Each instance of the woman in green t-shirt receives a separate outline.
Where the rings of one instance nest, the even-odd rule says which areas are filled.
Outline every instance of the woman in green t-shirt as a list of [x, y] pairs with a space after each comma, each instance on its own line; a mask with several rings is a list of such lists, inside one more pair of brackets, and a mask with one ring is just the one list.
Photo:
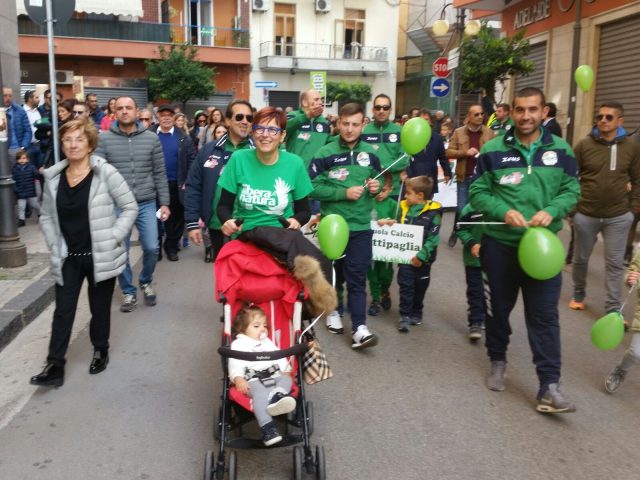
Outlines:
[[[217, 212], [221, 222], [223, 235], [236, 237], [242, 232], [247, 232], [259, 226], [286, 227], [290, 229], [298, 230], [309, 221], [310, 213], [308, 195], [314, 190], [301, 158], [278, 148], [285, 140], [286, 115], [272, 107], [265, 107], [255, 115], [252, 129], [256, 150], [239, 150], [232, 155], [221, 176], [218, 184], [222, 189]], [[236, 223], [236, 219], [242, 219], [243, 223], [239, 227]]]

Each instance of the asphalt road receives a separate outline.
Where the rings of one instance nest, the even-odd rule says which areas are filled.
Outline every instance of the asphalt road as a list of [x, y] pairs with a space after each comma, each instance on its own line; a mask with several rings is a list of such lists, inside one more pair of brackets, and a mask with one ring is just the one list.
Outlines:
[[[453, 214], [448, 213], [427, 299], [427, 321], [407, 334], [397, 333], [397, 292], [392, 310], [369, 321], [370, 326], [381, 338], [377, 348], [354, 353], [348, 336], [331, 335], [322, 327], [318, 332], [335, 374], [334, 379], [307, 388], [307, 396], [315, 405], [315, 432], [311, 443], [325, 445], [328, 479], [389, 479], [640, 479], [637, 440], [640, 429], [637, 400], [640, 393], [640, 369], [631, 373], [622, 389], [613, 397], [603, 392], [602, 380], [624, 351], [600, 352], [589, 343], [589, 327], [602, 313], [603, 266], [601, 245], [597, 244], [592, 263], [587, 311], [577, 313], [567, 308], [571, 293], [570, 268], [566, 268], [561, 305], [564, 392], [577, 404], [578, 412], [561, 416], [545, 416], [535, 412], [536, 378], [527, 341], [521, 302], [514, 310], [506, 392], [490, 392], [483, 384], [489, 366], [483, 345], [471, 345], [466, 339], [466, 298], [460, 244], [453, 249], [445, 246]], [[201, 479], [205, 452], [216, 447], [212, 437], [214, 419], [219, 403], [221, 368], [217, 354], [220, 308], [213, 299], [212, 265], [202, 262], [202, 250], [189, 246], [176, 263], [160, 262], [156, 274], [157, 307], [139, 306], [134, 313], [120, 314], [116, 295], [112, 322], [111, 363], [106, 371], [93, 377], [87, 372], [92, 352], [88, 337], [86, 299], [80, 304], [73, 342], [69, 350], [65, 385], [59, 389], [34, 388], [27, 380], [41, 369], [46, 353], [52, 309], [47, 310], [0, 354], [0, 480]], [[292, 447], [279, 449], [238, 451], [239, 479], [292, 479]], [[628, 318], [635, 302], [629, 302]]]

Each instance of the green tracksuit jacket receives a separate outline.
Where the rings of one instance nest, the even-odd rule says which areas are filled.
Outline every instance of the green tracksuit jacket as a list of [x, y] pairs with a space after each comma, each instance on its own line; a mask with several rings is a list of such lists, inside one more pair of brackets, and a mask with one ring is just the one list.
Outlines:
[[[555, 233], [562, 228], [562, 219], [576, 204], [580, 196], [577, 163], [571, 148], [562, 138], [552, 136], [547, 130], [540, 128], [541, 136], [527, 149], [511, 132], [495, 138], [483, 145], [476, 166], [476, 175], [469, 189], [469, 200], [473, 209], [482, 213], [485, 221], [504, 221], [504, 217], [508, 210], [513, 209], [519, 211], [527, 221], [540, 210], [544, 210], [554, 218], [548, 228]], [[509, 246], [517, 246], [525, 229], [501, 225], [486, 225], [483, 233]]]
[[319, 150], [314, 157], [309, 168], [309, 173], [314, 189], [311, 198], [319, 200], [321, 204], [321, 215], [337, 214], [343, 216], [349, 226], [350, 231], [361, 231], [370, 230], [371, 212], [375, 198], [366, 190], [357, 201], [347, 200], [346, 195], [347, 189], [353, 186], [364, 186], [367, 179], [374, 178], [381, 170], [380, 162], [372, 146], [365, 142], [360, 141], [351, 149], [340, 139], [326, 145]]
[[[371, 144], [375, 150], [381, 164], [382, 170], [388, 167], [405, 153], [400, 143], [400, 137], [401, 127], [392, 122], [388, 121], [384, 124], [377, 124], [373, 122], [366, 125], [361, 136], [361, 140]], [[400, 182], [399, 177], [400, 173], [406, 169], [409, 164], [410, 156], [406, 155], [403, 159], [399, 161], [388, 170], [393, 176], [393, 189], [391, 193], [392, 196], [398, 196], [400, 192]]]
[[313, 119], [309, 119], [302, 109], [290, 112], [287, 116], [286, 133], [286, 150], [299, 156], [302, 158], [307, 168], [317, 151], [327, 143], [330, 133], [330, 126], [327, 120], [322, 115]]
[[[463, 261], [465, 266], [472, 267], [481, 267], [480, 259], [471, 255], [471, 248], [475, 245], [481, 242], [483, 227], [482, 223], [478, 223], [474, 225], [467, 224], [461, 225], [456, 225], [456, 231], [458, 238], [463, 242]], [[461, 210], [459, 222], [482, 222], [482, 214], [474, 211], [469, 203]]]

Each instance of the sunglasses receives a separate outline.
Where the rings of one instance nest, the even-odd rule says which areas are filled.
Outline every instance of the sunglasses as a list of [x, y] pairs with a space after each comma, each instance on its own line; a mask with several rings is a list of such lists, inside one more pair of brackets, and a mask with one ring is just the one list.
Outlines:
[[372, 108], [376, 111], [380, 111], [382, 110], [386, 111], [389, 111], [391, 107], [390, 105], [376, 105]]
[[599, 121], [605, 120], [608, 122], [610, 122], [614, 120], [614, 116], [610, 114], [600, 114], [596, 115], [596, 120]]
[[198, 120], [198, 124], [206, 124], [206, 120]]
[[139, 120], [142, 121], [151, 121], [151, 118], [147, 117], [140, 117]]
[[77, 116], [82, 115], [86, 112], [82, 111], [75, 111], [75, 110], [72, 112], [74, 116]]
[[240, 122], [244, 120], [246, 117], [247, 122], [252, 123], [254, 118], [253, 115], [237, 114], [236, 113], [234, 117], [235, 121]]
[[485, 114], [482, 112], [476, 112], [472, 114], [475, 117], [482, 116]]

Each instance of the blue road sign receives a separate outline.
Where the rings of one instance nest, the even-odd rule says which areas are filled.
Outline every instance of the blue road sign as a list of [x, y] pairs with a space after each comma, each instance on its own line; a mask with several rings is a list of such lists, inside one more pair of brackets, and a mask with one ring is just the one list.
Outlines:
[[256, 81], [255, 83], [255, 87], [258, 88], [277, 88], [279, 84], [275, 81]]
[[437, 97], [444, 97], [448, 95], [450, 88], [450, 84], [447, 79], [441, 78], [437, 78], [433, 80], [431, 88], [433, 94]]

